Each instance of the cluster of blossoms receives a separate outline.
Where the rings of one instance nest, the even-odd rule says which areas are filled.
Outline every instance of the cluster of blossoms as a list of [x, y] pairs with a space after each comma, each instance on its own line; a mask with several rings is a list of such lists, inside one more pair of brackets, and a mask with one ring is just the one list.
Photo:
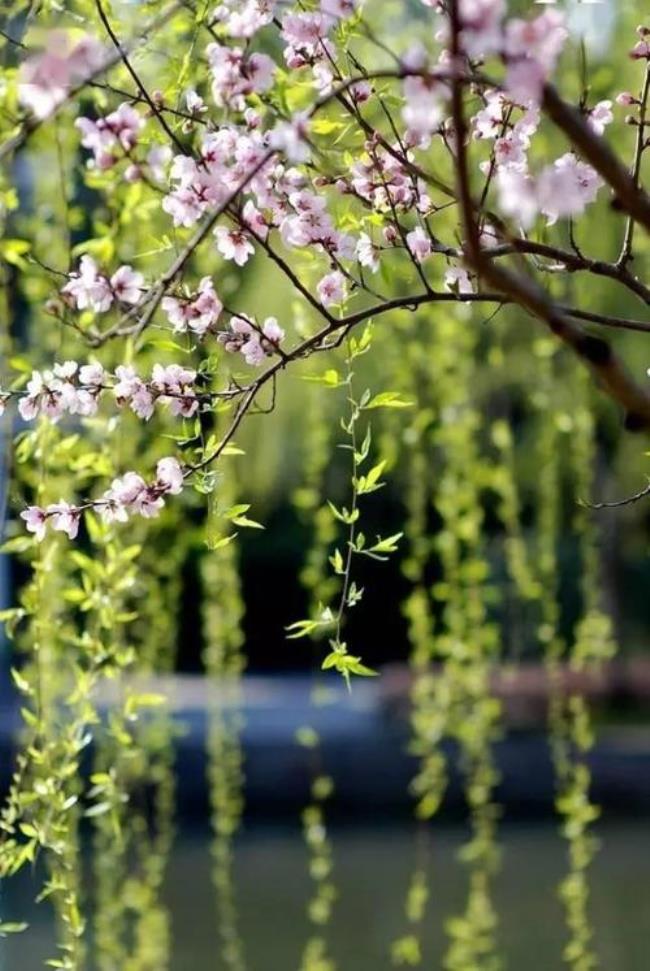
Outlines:
[[45, 536], [49, 524], [56, 531], [65, 532], [71, 540], [77, 537], [82, 513], [88, 509], [95, 509], [106, 522], [126, 522], [130, 515], [134, 514], [149, 518], [156, 517], [164, 505], [164, 496], [177, 495], [183, 490], [185, 475], [179, 461], [173, 457], [165, 457], [157, 463], [155, 480], [148, 485], [137, 472], [131, 471], [113, 481], [109, 489], [104, 492], [100, 498], [80, 505], [73, 505], [63, 500], [45, 507], [33, 505], [20, 512], [21, 518], [25, 521], [26, 527], [40, 542]]
[[[534, 104], [520, 105], [513, 103], [502, 92], [487, 90], [484, 107], [472, 119], [474, 137], [482, 140], [495, 139], [491, 159], [480, 164], [484, 174], [494, 173], [501, 212], [517, 220], [523, 228], [529, 228], [539, 213], [544, 213], [550, 226], [559, 218], [579, 215], [594, 200], [603, 182], [593, 168], [577, 159], [573, 153], [567, 153], [534, 175], [529, 171], [528, 156], [531, 140], [539, 125], [539, 110]], [[602, 130], [613, 119], [610, 102], [600, 102], [593, 110], [590, 116], [592, 127]], [[523, 112], [515, 124], [508, 120], [517, 109]]]
[[401, 160], [402, 150], [398, 144], [390, 146], [390, 150], [373, 140], [368, 140], [365, 144], [365, 155], [353, 162], [349, 182], [340, 179], [336, 186], [342, 192], [350, 192], [371, 205], [376, 210], [383, 213], [408, 210], [415, 206], [419, 213], [426, 213], [433, 207], [425, 183], [420, 179], [414, 177]]
[[[383, 251], [404, 248], [424, 280], [423, 263], [435, 254], [454, 260], [459, 251], [433, 237], [430, 219], [453, 202], [434, 203], [436, 180], [425, 178], [416, 153], [438, 136], [452, 157], [458, 152], [450, 102], [455, 77], [483, 102], [469, 125], [475, 139], [491, 142], [489, 159], [481, 163], [486, 193], [493, 185], [501, 212], [525, 231], [542, 214], [550, 226], [561, 218], [578, 216], [596, 197], [603, 182], [595, 170], [570, 152], [532, 173], [529, 163], [530, 145], [539, 126], [544, 87], [556, 65], [567, 36], [561, 14], [551, 9], [531, 19], [507, 18], [506, 0], [457, 0], [459, 37], [451, 38], [449, 5], [437, 0], [421, 0], [424, 5], [444, 15], [435, 37], [443, 46], [436, 62], [416, 43], [385, 76], [402, 85], [402, 132], [389, 114], [391, 133], [385, 138], [359, 110], [374, 91], [361, 66], [347, 85], [335, 43], [340, 23], [360, 10], [360, 0], [319, 0], [306, 9], [287, 9], [276, 0], [222, 0], [212, 14], [215, 41], [206, 48], [213, 104], [224, 111], [216, 129], [203, 98], [192, 88], [183, 93], [189, 116], [182, 131], [192, 135], [192, 150], [173, 156], [168, 146], [156, 146], [141, 162], [145, 117], [128, 101], [96, 121], [82, 116], [75, 124], [97, 170], [106, 170], [127, 159], [126, 180], [141, 178], [145, 163], [166, 186], [161, 205], [177, 227], [191, 228], [206, 214], [223, 218], [211, 231], [222, 259], [244, 267], [259, 247], [274, 256], [272, 231], [287, 249], [316, 251], [324, 259], [314, 291], [322, 308], [339, 307], [359, 288], [375, 296], [362, 271], [378, 272]], [[22, 418], [94, 415], [102, 392], [147, 421], [161, 403], [175, 416], [191, 417], [211, 395], [196, 392], [197, 372], [177, 365], [155, 365], [147, 380], [127, 365], [107, 374], [100, 365], [65, 362], [48, 371], [33, 373], [25, 392], [0, 392], [0, 407], [15, 393]], [[283, 330], [272, 316], [259, 323], [244, 314], [231, 315], [227, 329], [217, 329], [225, 307], [207, 275], [194, 291], [180, 286], [162, 298], [161, 307], [174, 331], [201, 338], [214, 333], [226, 351], [241, 354], [249, 366], [282, 352]], [[114, 305], [138, 306], [145, 292], [143, 275], [124, 264], [110, 277], [86, 254], [60, 293], [77, 310], [107, 311]], [[332, 95], [360, 121], [364, 147], [336, 175], [319, 171], [309, 138], [319, 130], [312, 120]], [[281, 74], [281, 65], [252, 47], [256, 32], [273, 24], [279, 29], [285, 66], [320, 94], [310, 108], [269, 124], [276, 98], [265, 98]], [[60, 40], [50, 49], [22, 69], [58, 104], [81, 73], [93, 65], [92, 45], [71, 48]], [[112, 484], [117, 520], [157, 505], [159, 482], [149, 487], [133, 472]], [[472, 293], [473, 283], [466, 269], [452, 263], [444, 272], [443, 286], [461, 299]], [[613, 119], [611, 101], [601, 101], [584, 114], [593, 131], [600, 136]], [[72, 507], [61, 504], [39, 512], [58, 529], [68, 530]], [[359, 202], [362, 222], [338, 221], [334, 215], [343, 196]], [[488, 89], [480, 73], [487, 57], [501, 62], [503, 80]], [[632, 57], [650, 59], [649, 30], [641, 28]], [[481, 245], [492, 247], [502, 235], [481, 222]], [[111, 489], [102, 500], [103, 515], [113, 516]], [[617, 99], [620, 104], [638, 105], [640, 100], [625, 92]], [[194, 121], [205, 115], [202, 135]]]
[[234, 111], [244, 111], [246, 104], [245, 99], [253, 93], [259, 94], [269, 90], [272, 85], [276, 65], [270, 57], [262, 53], [248, 53], [237, 47], [228, 47], [215, 42], [208, 45], [206, 50], [212, 78], [212, 95], [216, 105], [220, 107], [226, 107]]
[[20, 103], [39, 119], [45, 119], [59, 105], [65, 101], [71, 89], [80, 84], [101, 67], [106, 62], [106, 53], [102, 45], [91, 36], [84, 36], [77, 43], [73, 43], [69, 34], [61, 31], [49, 32], [45, 49], [40, 53], [26, 60], [21, 67], [18, 82], [18, 95]]
[[202, 278], [196, 291], [180, 297], [167, 297], [163, 298], [161, 305], [171, 324], [175, 333], [185, 333], [190, 332], [200, 338], [215, 327], [223, 309], [223, 305], [215, 291], [212, 281], [209, 277]]
[[214, 21], [222, 25], [230, 37], [249, 39], [263, 27], [271, 23], [275, 12], [276, 0], [223, 0], [213, 12]]
[[197, 376], [196, 371], [174, 364], [165, 366], [155, 363], [150, 379], [146, 382], [138, 375], [133, 367], [129, 365], [117, 366], [115, 373], [117, 381], [112, 390], [118, 406], [128, 405], [138, 417], [147, 420], [153, 415], [156, 404], [166, 405], [173, 417], [192, 417], [200, 406], [194, 386]]
[[297, 69], [308, 66], [313, 68], [317, 86], [321, 86], [323, 79], [322, 69], [329, 74], [331, 64], [335, 63], [336, 49], [328, 35], [340, 20], [351, 17], [361, 5], [359, 0], [321, 0], [319, 10], [311, 12], [287, 12], [281, 20], [281, 34], [286, 46], [283, 53], [286, 64], [290, 69]]
[[0, 392], [0, 409], [4, 409], [10, 397], [19, 396], [18, 411], [26, 422], [42, 416], [56, 422], [66, 414], [87, 417], [96, 414], [102, 393], [111, 393], [119, 407], [127, 405], [141, 418], [147, 420], [153, 415], [156, 403], [167, 406], [173, 416], [191, 417], [197, 410], [200, 403], [194, 386], [197, 378], [196, 372], [174, 364], [166, 366], [154, 364], [150, 380], [144, 381], [131, 366], [123, 365], [116, 368], [114, 374], [106, 371], [100, 363], [93, 363], [80, 366], [74, 360], [54, 365], [52, 370], [34, 371], [23, 392]]
[[105, 117], [94, 120], [82, 116], [75, 121], [75, 125], [82, 134], [81, 144], [92, 151], [94, 156], [94, 166], [100, 170], [106, 170], [114, 166], [124, 155], [128, 155], [137, 144], [139, 134], [145, 124], [145, 118], [129, 103], [124, 102], [114, 111]]
[[78, 271], [70, 273], [69, 282], [61, 289], [61, 294], [80, 310], [89, 309], [99, 313], [108, 311], [114, 302], [133, 305], [139, 302], [144, 282], [143, 276], [128, 265], [121, 266], [110, 278], [102, 273], [94, 259], [87, 254], [81, 257]]
[[229, 323], [229, 329], [219, 335], [219, 340], [229, 352], [241, 352], [247, 364], [258, 365], [267, 357], [279, 352], [280, 343], [284, 338], [284, 331], [274, 317], [269, 317], [260, 326], [252, 320], [239, 316], [233, 316]]
[[[166, 406], [173, 417], [192, 417], [198, 411], [202, 398], [196, 387], [197, 371], [177, 364], [154, 364], [149, 379], [143, 379], [131, 365], [119, 365], [112, 374], [97, 362], [79, 366], [75, 360], [55, 364], [51, 370], [33, 371], [24, 391], [0, 391], [0, 415], [4, 412], [7, 402], [13, 397], [18, 397], [18, 412], [26, 422], [43, 416], [55, 423], [66, 414], [88, 417], [96, 414], [102, 393], [110, 393], [119, 407], [127, 406], [141, 419], [150, 420], [157, 404]], [[275, 318], [269, 317], [260, 326], [250, 319], [232, 316], [228, 330], [219, 333], [218, 338], [228, 352], [240, 352], [248, 364], [258, 365], [266, 358], [278, 352], [285, 334]], [[183, 314], [185, 305], [178, 301], [178, 313]]]

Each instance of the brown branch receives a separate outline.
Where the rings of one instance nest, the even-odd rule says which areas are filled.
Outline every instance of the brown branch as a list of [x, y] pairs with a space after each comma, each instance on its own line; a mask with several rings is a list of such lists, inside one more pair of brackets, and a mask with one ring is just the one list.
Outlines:
[[[647, 62], [645, 75], [639, 105], [639, 113], [634, 156], [631, 175], [635, 185], [639, 185], [643, 153], [646, 145], [646, 121], [648, 105], [648, 100], [650, 96], [650, 61]], [[621, 253], [618, 262], [619, 266], [623, 267], [633, 258], [632, 249], [634, 236], [635, 222], [630, 216], [627, 222]]]
[[101, 0], [95, 0], [95, 5], [101, 21], [121, 60], [156, 119], [164, 132], [181, 153], [185, 155], [185, 147], [170, 127], [160, 109], [155, 103], [149, 94], [147, 89], [132, 65], [126, 49], [122, 44], [116, 34], [103, 8]]
[[[572, 349], [578, 357], [594, 374], [604, 391], [624, 409], [626, 425], [630, 430], [650, 429], [650, 394], [637, 383], [607, 341], [588, 335], [569, 318], [534, 280], [501, 267], [483, 255], [474, 218], [475, 207], [472, 199], [467, 159], [466, 136], [462, 85], [456, 79], [452, 84], [452, 109], [457, 155], [457, 189], [465, 235], [464, 250], [466, 261], [489, 286], [497, 290], [544, 322], [555, 336]], [[592, 154], [598, 156], [601, 174], [606, 170], [624, 204], [632, 210], [631, 214], [645, 218], [645, 206], [647, 201], [647, 220], [650, 227], [650, 200], [635, 187], [627, 172], [601, 139], [594, 135], [577, 112], [564, 103], [551, 87], [547, 86], [544, 102], [545, 109], [554, 113], [554, 119], [570, 136], [575, 135], [577, 147], [588, 146], [590, 162]], [[451, 52], [456, 71], [461, 54], [458, 0], [450, 0]]]

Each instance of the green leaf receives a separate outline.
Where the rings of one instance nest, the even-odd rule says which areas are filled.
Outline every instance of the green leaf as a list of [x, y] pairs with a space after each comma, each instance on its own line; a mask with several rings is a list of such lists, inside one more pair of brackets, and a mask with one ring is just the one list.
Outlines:
[[24, 922], [0, 922], [0, 935], [5, 936], [11, 934], [24, 932], [29, 926], [29, 924]]
[[256, 521], [244, 516], [237, 516], [232, 519], [232, 521], [235, 525], [246, 528], [265, 529], [264, 525]]
[[27, 262], [23, 257], [30, 249], [31, 244], [25, 240], [8, 238], [0, 241], [0, 256], [5, 262], [23, 269], [27, 266]]
[[404, 534], [403, 531], [383, 539], [378, 537], [378, 542], [370, 548], [370, 552], [381, 553], [389, 553], [397, 550], [397, 544]]
[[331, 564], [335, 572], [340, 575], [343, 575], [345, 571], [344, 566], [344, 561], [341, 553], [339, 549], [336, 549], [333, 555], [329, 557], [329, 561]]
[[378, 394], [371, 398], [368, 403], [362, 406], [366, 410], [370, 410], [380, 408], [406, 408], [413, 407], [414, 402], [405, 400], [401, 397], [399, 392], [386, 391]]
[[356, 481], [357, 491], [359, 495], [370, 493], [382, 487], [383, 483], [379, 481], [386, 464], [386, 460], [383, 460], [377, 464], [364, 476], [360, 476]]

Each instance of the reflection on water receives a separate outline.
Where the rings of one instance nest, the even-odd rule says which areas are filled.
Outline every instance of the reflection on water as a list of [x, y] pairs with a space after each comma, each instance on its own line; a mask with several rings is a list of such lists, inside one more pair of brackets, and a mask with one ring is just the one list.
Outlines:
[[[390, 968], [388, 949], [391, 939], [403, 933], [403, 897], [413, 860], [413, 833], [405, 828], [364, 826], [339, 829], [333, 833], [339, 898], [332, 924], [332, 950], [341, 971], [378, 971]], [[241, 923], [250, 971], [297, 971], [303, 945], [309, 931], [304, 912], [309, 890], [303, 847], [297, 830], [253, 827], [239, 840], [237, 867]], [[495, 886], [507, 967], [513, 971], [560, 971], [563, 942], [562, 913], [553, 891], [562, 874], [564, 859], [562, 843], [553, 824], [506, 824], [502, 829], [503, 868]], [[650, 841], [646, 824], [618, 822], [601, 827], [602, 848], [592, 873], [592, 906], [600, 963], [604, 971], [647, 971], [650, 934]], [[182, 834], [177, 841], [167, 880], [167, 899], [172, 910], [174, 938], [173, 971], [218, 971], [223, 967], [218, 950], [207, 834]], [[461, 827], [433, 826], [432, 893], [423, 967], [439, 970], [444, 946], [443, 920], [463, 907], [463, 871], [454, 857], [464, 837]], [[5, 889], [3, 919], [25, 919], [25, 907], [32, 925], [27, 933], [0, 943], [1, 971], [37, 971], [45, 957], [52, 957], [52, 929], [45, 904], [35, 908], [29, 903], [29, 875]]]

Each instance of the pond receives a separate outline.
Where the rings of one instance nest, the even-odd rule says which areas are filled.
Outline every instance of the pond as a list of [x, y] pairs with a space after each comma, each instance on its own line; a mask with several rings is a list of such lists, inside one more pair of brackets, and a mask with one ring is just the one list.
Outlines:
[[[339, 896], [331, 926], [331, 949], [340, 971], [389, 971], [389, 941], [405, 932], [403, 901], [414, 853], [413, 831], [401, 826], [363, 826], [338, 827], [332, 834]], [[297, 829], [251, 823], [238, 842], [236, 865], [241, 926], [249, 971], [297, 971], [309, 929], [304, 910], [310, 891], [303, 846]], [[543, 822], [505, 823], [502, 828], [503, 865], [495, 890], [507, 967], [514, 971], [554, 971], [562, 967], [563, 930], [561, 909], [553, 889], [563, 874], [564, 849], [555, 824]], [[599, 827], [602, 846], [592, 870], [592, 908], [600, 966], [606, 971], [647, 971], [650, 934], [650, 841], [646, 823], [620, 820]], [[217, 971], [224, 967], [219, 953], [207, 834], [182, 832], [177, 839], [165, 887], [173, 923], [173, 971]], [[425, 968], [439, 969], [444, 948], [443, 921], [463, 908], [464, 874], [455, 857], [465, 835], [462, 827], [443, 823], [432, 826], [431, 896], [425, 941]], [[29, 919], [30, 930], [0, 943], [1, 971], [36, 971], [53, 952], [53, 927], [46, 904], [31, 905], [32, 877], [27, 873], [4, 891], [3, 919]]]

